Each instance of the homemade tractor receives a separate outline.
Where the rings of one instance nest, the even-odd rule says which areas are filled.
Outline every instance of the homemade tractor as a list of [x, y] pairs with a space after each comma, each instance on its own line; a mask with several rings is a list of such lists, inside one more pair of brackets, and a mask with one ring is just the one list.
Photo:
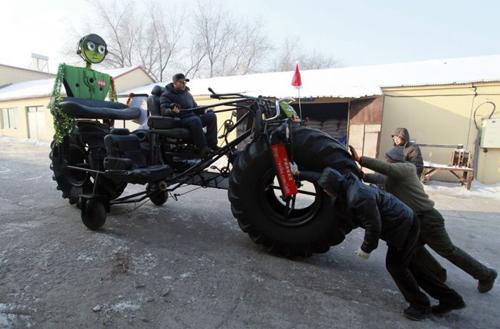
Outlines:
[[[164, 204], [177, 188], [186, 185], [227, 189], [232, 212], [240, 227], [256, 243], [263, 245], [268, 251], [288, 256], [306, 256], [327, 251], [330, 246], [340, 243], [351, 228], [340, 217], [343, 212], [334, 212], [334, 202], [315, 183], [299, 179], [299, 171], [320, 171], [328, 165], [342, 172], [358, 172], [356, 165], [343, 145], [325, 133], [304, 127], [288, 101], [261, 97], [252, 97], [240, 94], [217, 94], [210, 89], [211, 97], [222, 101], [216, 104], [189, 109], [198, 113], [211, 110], [217, 113], [230, 111], [234, 115], [223, 123], [219, 138], [224, 141], [219, 149], [212, 152], [208, 157], [200, 158], [192, 141], [189, 130], [181, 128], [177, 118], [160, 116], [159, 101], [163, 88], [155, 85], [151, 95], [131, 95], [128, 104], [147, 103], [147, 109], [132, 107], [116, 102], [111, 77], [91, 69], [90, 63], [102, 61], [107, 51], [105, 42], [96, 35], [88, 35], [79, 41], [79, 52], [87, 62], [86, 68], [61, 65], [56, 80], [51, 108], [54, 118], [56, 134], [51, 146], [51, 165], [58, 190], [62, 190], [62, 196], [80, 207], [82, 221], [90, 230], [96, 230], [103, 226], [111, 206], [126, 203], [134, 203], [149, 199], [157, 206]], [[148, 129], [139, 129], [131, 132], [127, 129], [114, 127], [114, 120], [136, 120], [147, 115]], [[145, 191], [121, 197], [128, 183], [145, 185]], [[58, 94], [61, 85], [65, 86], [67, 97], [63, 98]], [[216, 160], [224, 161], [224, 166], [214, 167]], [[237, 137], [229, 140], [229, 134], [237, 130]], [[104, 100], [109, 93], [111, 101]]]

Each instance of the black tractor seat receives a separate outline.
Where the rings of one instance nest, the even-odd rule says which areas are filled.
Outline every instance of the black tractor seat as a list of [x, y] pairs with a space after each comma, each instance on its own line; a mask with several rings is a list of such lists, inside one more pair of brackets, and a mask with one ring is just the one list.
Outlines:
[[104, 159], [104, 164], [106, 176], [131, 183], [143, 184], [153, 182], [157, 182], [170, 176], [173, 172], [170, 166], [161, 164], [148, 164], [143, 148], [141, 149], [139, 137], [135, 134], [130, 134], [128, 129], [113, 129], [110, 134], [105, 136], [104, 141], [107, 155]]
[[61, 103], [62, 111], [66, 114], [74, 118], [97, 119], [131, 120], [139, 118], [141, 114], [141, 109], [133, 107], [129, 108], [124, 104], [115, 102], [81, 99], [82, 98], [65, 97]]
[[191, 134], [189, 130], [180, 126], [180, 118], [169, 116], [162, 116], [160, 108], [160, 97], [165, 89], [163, 87], [156, 85], [151, 92], [151, 96], [148, 97], [147, 101], [147, 105], [150, 116], [148, 119], [148, 125], [152, 132], [156, 133], [159, 135], [178, 140], [181, 142], [192, 142]]
[[191, 141], [191, 135], [189, 130], [185, 128], [180, 128], [180, 119], [172, 117], [151, 116], [148, 120], [148, 125], [150, 128], [151, 132], [155, 133], [161, 136], [169, 137], [170, 138], [181, 139], [185, 141]]

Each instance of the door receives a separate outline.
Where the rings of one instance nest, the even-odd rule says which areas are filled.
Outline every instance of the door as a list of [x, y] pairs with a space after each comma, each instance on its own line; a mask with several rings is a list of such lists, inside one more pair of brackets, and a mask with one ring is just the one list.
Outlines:
[[45, 110], [43, 106], [31, 106], [27, 107], [28, 129], [28, 139], [38, 140], [43, 139], [44, 135], [45, 125]]

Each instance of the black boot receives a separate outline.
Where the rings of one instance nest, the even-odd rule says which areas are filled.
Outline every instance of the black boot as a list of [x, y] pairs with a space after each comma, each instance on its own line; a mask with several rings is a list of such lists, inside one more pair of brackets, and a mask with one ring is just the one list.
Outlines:
[[465, 308], [466, 306], [465, 302], [462, 300], [460, 300], [453, 304], [450, 304], [441, 302], [437, 305], [431, 307], [432, 311], [433, 314], [437, 315], [441, 315], [451, 312], [449, 311]]
[[199, 154], [201, 158], [205, 158], [210, 157], [208, 156], [212, 153], [212, 149], [207, 146], [204, 146], [199, 152]]
[[478, 288], [477, 288], [480, 293], [485, 293], [492, 289], [494, 285], [494, 283], [497, 277], [497, 273], [495, 270], [491, 269], [490, 270], [490, 274], [487, 279], [483, 280], [479, 280], [478, 284]]
[[445, 283], [447, 280], [447, 270], [443, 268], [437, 275], [438, 278], [440, 282]]
[[420, 321], [425, 319], [428, 318], [431, 313], [431, 308], [429, 307], [423, 308], [410, 305], [408, 308], [404, 309], [403, 313], [405, 317], [411, 320], [416, 321]]

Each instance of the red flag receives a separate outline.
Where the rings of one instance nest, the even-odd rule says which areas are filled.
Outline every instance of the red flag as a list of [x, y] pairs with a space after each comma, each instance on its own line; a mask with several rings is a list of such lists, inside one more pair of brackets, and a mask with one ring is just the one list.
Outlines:
[[300, 65], [296, 64], [295, 72], [292, 81], [292, 86], [299, 88], [302, 86], [301, 75], [300, 76], [299, 66]]

